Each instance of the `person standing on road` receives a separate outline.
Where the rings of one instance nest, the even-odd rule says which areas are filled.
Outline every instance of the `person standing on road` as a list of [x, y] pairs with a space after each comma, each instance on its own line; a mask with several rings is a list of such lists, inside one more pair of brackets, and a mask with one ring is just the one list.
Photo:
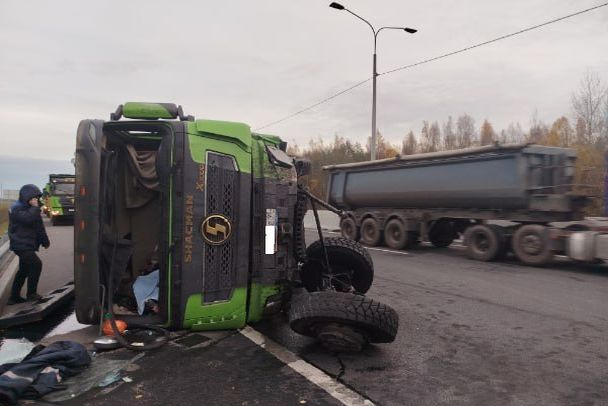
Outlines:
[[19, 269], [14, 280], [8, 305], [26, 302], [21, 296], [21, 290], [27, 278], [27, 300], [37, 300], [41, 298], [37, 291], [38, 283], [42, 268], [42, 262], [36, 253], [41, 245], [48, 250], [50, 243], [40, 214], [39, 199], [42, 195], [39, 188], [32, 184], [27, 184], [20, 189], [19, 198], [9, 209], [9, 227], [8, 231], [10, 242], [10, 248], [19, 258]]

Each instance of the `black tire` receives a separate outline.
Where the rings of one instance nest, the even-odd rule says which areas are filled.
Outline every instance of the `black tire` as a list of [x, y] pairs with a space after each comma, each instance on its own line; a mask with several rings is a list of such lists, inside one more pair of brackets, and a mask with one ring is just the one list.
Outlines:
[[360, 231], [356, 224], [355, 220], [351, 217], [346, 217], [341, 220], [340, 223], [341, 235], [346, 238], [356, 241], [358, 241], [360, 237]]
[[386, 245], [390, 248], [398, 250], [412, 246], [417, 238], [416, 232], [408, 231], [403, 223], [400, 219], [395, 218], [390, 220], [386, 225], [384, 231], [384, 240]]
[[512, 245], [513, 251], [517, 258], [526, 264], [536, 266], [541, 266], [547, 264], [553, 257], [553, 253], [551, 249], [547, 227], [537, 224], [527, 224], [519, 227], [513, 235]]
[[380, 244], [382, 236], [380, 226], [374, 218], [370, 217], [364, 220], [361, 224], [360, 233], [360, 242], [368, 246], [376, 246]]
[[495, 225], [478, 224], [468, 228], [465, 233], [464, 240], [466, 247], [466, 253], [469, 258], [481, 261], [493, 261], [504, 255], [505, 249], [505, 237], [501, 228]]
[[428, 233], [428, 238], [432, 245], [438, 248], [443, 248], [447, 247], [452, 244], [456, 236], [456, 233], [453, 225], [450, 221], [441, 219], [434, 222], [430, 229]]
[[394, 341], [398, 330], [399, 320], [396, 311], [389, 306], [371, 299], [365, 296], [331, 291], [324, 291], [307, 294], [301, 294], [294, 297], [292, 301], [289, 316], [290, 327], [296, 332], [306, 336], [317, 337], [320, 326], [334, 324], [340, 326], [346, 326], [362, 334], [368, 342], [377, 343], [386, 343]]
[[[365, 248], [355, 241], [342, 237], [332, 237], [323, 239], [326, 248], [332, 273], [332, 285], [336, 290], [345, 291], [351, 291], [350, 286], [357, 293], [366, 293], [372, 285], [374, 274], [374, 269], [371, 257]], [[321, 289], [321, 281], [325, 273], [325, 261], [320, 240], [316, 240], [306, 249], [307, 261], [302, 268], [301, 279], [304, 286], [310, 293]]]

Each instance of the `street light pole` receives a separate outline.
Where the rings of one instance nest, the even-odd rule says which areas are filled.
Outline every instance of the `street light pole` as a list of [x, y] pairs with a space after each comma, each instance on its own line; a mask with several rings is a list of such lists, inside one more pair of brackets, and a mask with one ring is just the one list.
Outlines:
[[377, 79], [378, 74], [377, 71], [377, 38], [379, 33], [384, 29], [402, 30], [410, 34], [417, 33], [416, 29], [405, 27], [399, 27], [385, 26], [376, 30], [370, 22], [338, 3], [332, 2], [329, 7], [339, 10], [344, 10], [367, 24], [371, 28], [374, 38], [373, 61], [372, 86], [372, 129], [370, 151], [370, 159], [375, 161], [376, 157], [377, 129], [376, 120]]

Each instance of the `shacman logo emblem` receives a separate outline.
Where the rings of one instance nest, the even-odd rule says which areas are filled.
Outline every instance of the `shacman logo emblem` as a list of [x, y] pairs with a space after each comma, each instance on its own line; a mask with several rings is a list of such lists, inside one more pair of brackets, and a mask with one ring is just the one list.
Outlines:
[[210, 215], [205, 219], [201, 225], [201, 233], [204, 239], [208, 244], [215, 245], [220, 245], [226, 242], [230, 236], [232, 231], [232, 227], [230, 221], [225, 217], [221, 215]]

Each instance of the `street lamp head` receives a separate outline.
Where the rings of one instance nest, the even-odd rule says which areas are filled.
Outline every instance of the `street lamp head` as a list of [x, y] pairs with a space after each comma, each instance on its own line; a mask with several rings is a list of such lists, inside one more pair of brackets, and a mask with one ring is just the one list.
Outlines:
[[409, 28], [405, 27], [407, 28], [404, 28], [404, 31], [408, 33], [413, 34], [417, 32], [417, 29]]
[[336, 2], [332, 2], [329, 6], [330, 7], [339, 10], [344, 10], [345, 8], [344, 6]]

